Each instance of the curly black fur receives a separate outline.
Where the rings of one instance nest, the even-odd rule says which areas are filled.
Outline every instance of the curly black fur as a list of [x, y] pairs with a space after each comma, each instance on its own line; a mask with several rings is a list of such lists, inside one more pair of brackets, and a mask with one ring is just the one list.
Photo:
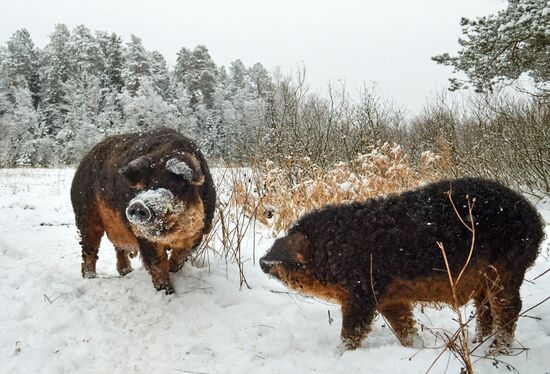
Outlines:
[[[467, 196], [475, 202], [472, 214], [476, 233], [475, 246], [469, 268], [479, 269], [480, 273], [468, 275], [480, 279], [480, 287], [490, 265], [497, 269], [506, 295], [510, 295], [515, 310], [521, 307], [519, 289], [526, 269], [534, 263], [543, 237], [543, 225], [537, 211], [524, 197], [495, 181], [473, 178], [439, 181], [413, 191], [344, 205], [328, 206], [301, 217], [288, 232], [287, 237], [278, 240], [261, 261], [263, 270], [276, 276], [288, 284], [301, 290], [308, 289], [303, 283], [317, 282], [326, 287], [337, 286], [344, 290], [347, 296], [341, 298], [344, 315], [343, 338], [354, 340], [345, 342], [349, 348], [355, 348], [368, 329], [376, 304], [392, 298], [386, 292], [397, 279], [403, 284], [408, 281], [425, 280], [428, 289], [432, 280], [446, 274], [443, 257], [436, 243], [443, 243], [452, 273], [455, 278], [466, 262], [469, 253], [472, 234], [460, 221], [452, 206], [447, 191], [452, 191], [452, 199], [466, 224], [470, 224], [467, 202]], [[305, 238], [304, 245], [295, 245], [297, 237]]]

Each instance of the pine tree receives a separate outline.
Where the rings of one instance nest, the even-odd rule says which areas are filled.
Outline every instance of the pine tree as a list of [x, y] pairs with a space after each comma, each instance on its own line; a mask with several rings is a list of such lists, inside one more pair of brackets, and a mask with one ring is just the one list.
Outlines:
[[[20, 29], [15, 32], [8, 41], [1, 67], [3, 76], [8, 87], [17, 88], [24, 84], [29, 90], [32, 97], [33, 107], [37, 108], [40, 101], [40, 97], [39, 66], [38, 62], [39, 58], [39, 52], [26, 29]], [[13, 99], [13, 92], [8, 93]]]
[[508, 83], [516, 80], [524, 73], [528, 75], [538, 87], [544, 90], [549, 90], [550, 74], [550, 3], [544, 0], [509, 0], [507, 8], [494, 15], [473, 19], [462, 18], [461, 23], [463, 37], [459, 39], [460, 49], [457, 56], [451, 56], [447, 53], [431, 58], [438, 63], [454, 67], [454, 73], [461, 71], [466, 74], [467, 80], [451, 78], [451, 90], [462, 88], [472, 84], [476, 91], [489, 91], [499, 83]]
[[255, 63], [247, 72], [248, 78], [250, 82], [250, 86], [252, 91], [253, 96], [257, 98], [267, 98], [273, 93], [274, 89], [274, 85], [272, 77], [269, 73], [261, 63]]
[[80, 76], [71, 78], [66, 82], [67, 90], [67, 110], [62, 130], [60, 130], [56, 136], [56, 141], [59, 154], [62, 162], [66, 164], [73, 164], [79, 160], [82, 155], [101, 139], [104, 134], [102, 130], [98, 127], [97, 122], [100, 113], [99, 108], [102, 96], [101, 84], [99, 78], [93, 74], [88, 73], [84, 73]]
[[179, 52], [174, 74], [176, 82], [181, 82], [187, 89], [191, 97], [190, 105], [195, 109], [200, 102], [205, 105], [206, 109], [211, 109], [213, 105], [213, 99], [217, 82], [217, 68], [210, 55], [207, 48], [202, 45], [198, 45], [191, 53], [187, 48], [182, 48]]
[[158, 92], [164, 100], [170, 101], [173, 97], [173, 93], [171, 91], [171, 85], [169, 73], [166, 61], [164, 57], [158, 51], [154, 51], [150, 53], [151, 67], [151, 77], [152, 81]]
[[103, 134], [110, 135], [120, 132], [123, 124], [123, 114], [122, 93], [125, 86], [123, 75], [124, 66], [125, 66], [123, 41], [121, 37], [114, 33], [96, 33], [96, 38], [103, 55], [105, 63], [105, 68], [100, 78], [101, 92], [101, 99], [100, 108], [97, 120], [97, 127]]
[[66, 98], [65, 84], [69, 78], [73, 68], [68, 50], [70, 35], [68, 28], [63, 24], [57, 24], [54, 31], [50, 36], [50, 41], [44, 49], [42, 54], [41, 71], [41, 80], [43, 103], [42, 103], [43, 127], [43, 135], [55, 135], [62, 126], [66, 112], [66, 107], [67, 103]]
[[124, 131], [143, 131], [162, 126], [177, 128], [181, 127], [179, 120], [178, 110], [176, 105], [166, 102], [158, 92], [154, 84], [150, 78], [145, 77], [140, 80], [140, 86], [136, 94], [132, 96], [128, 93], [124, 93], [124, 104], [125, 126]]
[[198, 45], [193, 51], [192, 56], [192, 66], [194, 74], [192, 87], [193, 91], [200, 91], [203, 97], [203, 101], [207, 108], [211, 108], [213, 104], [213, 98], [217, 83], [216, 78], [217, 68], [206, 47], [202, 45]]
[[151, 63], [149, 54], [144, 47], [140, 38], [134, 35], [131, 35], [131, 41], [127, 44], [125, 60], [127, 61], [123, 72], [123, 76], [126, 83], [126, 88], [131, 95], [135, 95], [140, 87], [140, 82], [142, 78], [151, 76]]
[[217, 82], [218, 82], [216, 90], [218, 91], [221, 90], [224, 94], [224, 99], [230, 100], [231, 96], [230, 88], [231, 82], [230, 77], [226, 69], [223, 65], [218, 68], [217, 75]]
[[232, 90], [233, 95], [237, 90], [246, 89], [247, 85], [246, 68], [240, 59], [238, 59], [230, 64], [229, 71]]
[[57, 24], [44, 50], [36, 49], [26, 29], [18, 30], [0, 50], [0, 163], [12, 165], [50, 165], [54, 163], [73, 164], [94, 144], [106, 135], [129, 131], [138, 131], [163, 126], [170, 126], [198, 140], [204, 147], [205, 152], [219, 159], [236, 160], [239, 154], [238, 149], [251, 140], [263, 118], [263, 107], [274, 95], [273, 80], [262, 64], [256, 64], [248, 70], [240, 60], [233, 61], [227, 70], [223, 66], [218, 69], [205, 46], [200, 45], [191, 50], [183, 48], [179, 51], [176, 65], [173, 70], [168, 69], [165, 58], [157, 51], [148, 52], [138, 37], [133, 35], [125, 47], [119, 35], [102, 32], [92, 33], [86, 26], [78, 26], [70, 32], [64, 24]]
[[176, 83], [181, 83], [184, 87], [189, 87], [190, 83], [189, 78], [189, 73], [191, 70], [192, 66], [191, 64], [192, 54], [190, 50], [184, 47], [182, 47], [178, 53], [173, 75]]
[[32, 144], [35, 137], [38, 126], [38, 116], [33, 104], [32, 94], [28, 88], [24, 78], [22, 76], [12, 85], [13, 104], [8, 112], [2, 116], [0, 128], [3, 127], [2, 151], [0, 155], [0, 159], [4, 165], [13, 166], [35, 166], [34, 160], [36, 156]]
[[186, 87], [181, 83], [176, 83], [173, 88], [175, 97], [175, 104], [177, 108], [178, 112], [179, 122], [179, 126], [178, 130], [187, 136], [194, 138], [199, 138], [197, 123], [197, 119], [195, 114], [191, 106], [191, 97]]
[[4, 47], [0, 46], [0, 119], [8, 110], [10, 105], [8, 96], [9, 96], [8, 84], [8, 80], [6, 76], [6, 72], [3, 68], [3, 62], [6, 58], [7, 51]]
[[71, 34], [68, 44], [68, 51], [73, 70], [72, 73], [72, 77], [75, 78], [82, 74], [87, 74], [97, 77], [101, 76], [105, 68], [105, 59], [98, 42], [94, 36], [88, 28], [82, 25], [75, 28]]
[[123, 73], [124, 63], [124, 49], [122, 39], [121, 37], [114, 33], [110, 34], [103, 32], [98, 32], [95, 36], [104, 59], [104, 68], [102, 80], [102, 87], [106, 88], [110, 91], [115, 91], [120, 93], [124, 87]]

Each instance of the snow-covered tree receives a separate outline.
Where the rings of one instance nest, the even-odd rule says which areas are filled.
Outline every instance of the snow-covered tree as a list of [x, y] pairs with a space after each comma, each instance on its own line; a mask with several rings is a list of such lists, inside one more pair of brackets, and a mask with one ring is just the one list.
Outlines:
[[183, 47], [178, 51], [177, 56], [176, 64], [174, 67], [174, 78], [177, 83], [181, 83], [185, 86], [189, 86], [189, 73], [191, 70], [191, 65], [192, 53], [187, 47]]
[[174, 104], [166, 102], [158, 92], [153, 82], [149, 78], [143, 77], [139, 83], [139, 88], [135, 95], [133, 96], [126, 92], [123, 99], [125, 120], [124, 126], [124, 131], [143, 131], [162, 126], [171, 127], [177, 129], [181, 127], [179, 118], [178, 109]]
[[456, 56], [452, 56], [446, 53], [431, 58], [438, 63], [454, 67], [454, 73], [461, 72], [465, 73], [467, 79], [451, 78], [451, 90], [467, 87], [469, 83], [478, 91], [489, 91], [497, 84], [510, 82], [516, 80], [524, 73], [528, 75], [538, 87], [547, 90], [550, 79], [550, 2], [546, 0], [509, 0], [507, 8], [495, 14], [474, 19], [462, 18], [461, 23], [463, 36], [458, 40], [461, 48]]
[[63, 24], [57, 24], [54, 31], [50, 36], [50, 41], [43, 50], [40, 73], [41, 77], [42, 93], [43, 134], [48, 136], [56, 134], [62, 126], [66, 112], [66, 83], [72, 71], [73, 66], [68, 52], [70, 35], [68, 28]]
[[177, 82], [181, 82], [187, 89], [191, 97], [191, 105], [194, 109], [201, 102], [205, 105], [207, 109], [211, 109], [213, 105], [214, 95], [217, 83], [217, 70], [216, 65], [212, 59], [206, 47], [202, 45], [198, 45], [191, 53], [187, 48], [182, 48], [178, 53], [178, 57], [174, 72], [174, 76]]
[[124, 62], [124, 50], [122, 38], [114, 33], [110, 34], [102, 32], [95, 35], [104, 58], [105, 64], [102, 80], [102, 86], [108, 88], [108, 90], [120, 93], [125, 86], [123, 76]]
[[96, 126], [106, 135], [111, 135], [120, 132], [123, 124], [123, 114], [122, 93], [125, 86], [125, 82], [123, 76], [123, 71], [125, 66], [123, 42], [121, 37], [114, 33], [96, 32], [96, 38], [100, 48], [104, 57], [105, 65], [104, 70], [100, 78], [101, 92], [101, 101]]
[[251, 88], [253, 96], [257, 98], [261, 97], [266, 98], [272, 94], [274, 90], [274, 85], [273, 80], [271, 76], [265, 67], [260, 63], [255, 63], [252, 67], [248, 69], [247, 73]]
[[101, 110], [97, 113], [96, 124], [97, 128], [105, 135], [111, 135], [121, 133], [124, 127], [124, 118], [123, 99], [124, 95], [115, 91], [110, 91], [106, 92], [102, 89], [102, 97]]
[[124, 45], [122, 39], [114, 33], [94, 32], [82, 25], [69, 31], [66, 25], [57, 24], [47, 44], [42, 50], [35, 47], [28, 32], [24, 29], [16, 32], [0, 51], [0, 163], [11, 165], [23, 165], [73, 164], [95, 143], [105, 136], [128, 131], [138, 131], [163, 126], [172, 127], [197, 140], [207, 153], [217, 158], [232, 161], [238, 157], [240, 147], [251, 140], [265, 117], [262, 113], [264, 103], [274, 92], [271, 76], [260, 63], [248, 70], [240, 60], [233, 61], [228, 68], [216, 66], [205, 46], [200, 45], [191, 50], [183, 48], [179, 51], [176, 64], [172, 70], [168, 67], [165, 59], [159, 52], [146, 50], [139, 37], [132, 35], [130, 42]]
[[5, 69], [2, 68], [4, 59], [5, 60], [6, 56], [6, 49], [0, 45], [0, 117], [4, 115], [8, 110], [10, 105], [8, 97], [9, 93], [8, 78], [7, 80]]
[[176, 83], [174, 88], [175, 96], [175, 104], [178, 110], [179, 124], [179, 131], [188, 136], [192, 138], [198, 138], [197, 118], [191, 106], [191, 97], [188, 91], [185, 86], [181, 83]]
[[10, 111], [4, 114], [0, 119], [0, 128], [3, 128], [3, 135], [0, 144], [2, 144], [2, 150], [0, 158], [3, 164], [12, 166], [35, 165], [35, 161], [36, 155], [33, 148], [33, 142], [38, 126], [38, 115], [34, 108], [32, 94], [28, 88], [22, 75], [19, 80], [13, 85], [13, 104]]
[[15, 32], [7, 42], [7, 46], [3, 54], [2, 64], [0, 68], [2, 71], [0, 74], [5, 78], [5, 84], [9, 87], [16, 87], [24, 84], [29, 90], [32, 96], [32, 100], [34, 108], [38, 106], [40, 99], [39, 64], [39, 51], [35, 46], [30, 36], [29, 32], [25, 29], [20, 29]]
[[245, 66], [239, 58], [238, 60], [231, 62], [229, 67], [229, 71], [231, 90], [233, 94], [238, 90], [242, 89], [246, 89], [247, 85], [247, 75], [246, 77], [247, 70]]
[[151, 65], [150, 56], [144, 47], [141, 39], [135, 35], [131, 35], [131, 40], [127, 45], [125, 58], [126, 62], [123, 72], [123, 77], [126, 83], [126, 88], [131, 95], [135, 95], [138, 91], [140, 82], [142, 78], [151, 76]]
[[105, 60], [98, 42], [92, 33], [87, 27], [81, 25], [76, 27], [72, 32], [68, 44], [68, 52], [71, 62], [73, 70], [73, 77], [83, 74], [92, 75], [99, 78], [105, 69]]
[[158, 92], [163, 98], [165, 100], [170, 100], [173, 95], [171, 91], [171, 84], [168, 67], [165, 59], [160, 52], [156, 51], [152, 51], [150, 55], [151, 65], [151, 77], [152, 81]]
[[63, 128], [57, 133], [55, 138], [61, 161], [66, 164], [72, 164], [79, 160], [82, 155], [101, 139], [104, 133], [96, 123], [100, 113], [99, 109], [102, 98], [102, 92], [99, 78], [92, 74], [84, 73], [81, 76], [69, 79], [66, 84], [68, 88], [66, 100], [67, 101], [66, 112]]

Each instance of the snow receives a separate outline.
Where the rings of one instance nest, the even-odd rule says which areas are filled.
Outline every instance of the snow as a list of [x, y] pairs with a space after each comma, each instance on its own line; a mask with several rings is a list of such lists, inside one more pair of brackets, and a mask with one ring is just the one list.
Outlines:
[[343, 192], [349, 191], [352, 186], [350, 182], [348, 181], [345, 182], [340, 184], [339, 187], [340, 191]]
[[[442, 341], [436, 341], [429, 329], [441, 328], [454, 331], [453, 315], [448, 308], [416, 308], [416, 318], [423, 327], [420, 336], [429, 348], [420, 350], [402, 347], [379, 317], [375, 322], [373, 328], [361, 349], [338, 354], [339, 334], [341, 319], [339, 307], [295, 294], [261, 272], [257, 260], [274, 242], [268, 230], [257, 224], [255, 233], [249, 232], [243, 243], [244, 272], [252, 289], [239, 289], [239, 273], [234, 263], [210, 255], [210, 265], [202, 268], [187, 265], [178, 273], [171, 276], [177, 293], [169, 296], [155, 290], [139, 259], [132, 259], [135, 271], [124, 277], [117, 276], [113, 246], [104, 237], [99, 254], [97, 279], [82, 279], [80, 273], [80, 251], [69, 195], [72, 170], [20, 170], [0, 170], [0, 373], [147, 373], [151, 372], [250, 373], [347, 373], [354, 372], [387, 373], [397, 372], [424, 373], [441, 351]], [[526, 313], [532, 318], [520, 318], [516, 334], [518, 341], [531, 350], [514, 357], [498, 356], [522, 373], [546, 373], [550, 367], [550, 301]], [[522, 289], [523, 309], [527, 309], [548, 297], [550, 286], [550, 273], [533, 280], [550, 267], [547, 238], [536, 264], [528, 273]], [[459, 372], [460, 363], [446, 352], [432, 369], [432, 373]], [[505, 365], [482, 359], [473, 365], [479, 373], [509, 373]], [[538, 206], [546, 221], [550, 223], [550, 201]], [[472, 338], [475, 330], [472, 326], [469, 331]], [[550, 237], [550, 226], [545, 231]]]

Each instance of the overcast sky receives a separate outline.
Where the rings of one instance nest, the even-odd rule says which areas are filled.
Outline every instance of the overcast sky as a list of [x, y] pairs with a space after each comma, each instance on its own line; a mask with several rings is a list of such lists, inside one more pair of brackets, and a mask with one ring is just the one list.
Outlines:
[[442, 52], [458, 50], [457, 39], [460, 34], [459, 21], [461, 17], [474, 17], [494, 13], [507, 5], [504, 0], [334, 0], [330, 1], [312, 0], [193, 0], [100, 0], [86, 1], [64, 0], [19, 0], [3, 2], [0, 15], [0, 41], [4, 43], [17, 28], [27, 28], [38, 46], [43, 48], [56, 23], [65, 23], [71, 28], [81, 23], [94, 30], [116, 32], [127, 41], [132, 33], [141, 37], [147, 49], [160, 51], [172, 65], [175, 61], [177, 51], [183, 46], [191, 48], [198, 44], [206, 45], [217, 65], [226, 65], [239, 57], [248, 67], [259, 60], [268, 68], [279, 66], [286, 72], [302, 63], [306, 66], [308, 79], [313, 90], [320, 90], [330, 81], [344, 80], [350, 90], [357, 91], [363, 82], [377, 82], [381, 92], [414, 113], [420, 109], [429, 95], [445, 88], [452, 69], [436, 65], [429, 57]]

